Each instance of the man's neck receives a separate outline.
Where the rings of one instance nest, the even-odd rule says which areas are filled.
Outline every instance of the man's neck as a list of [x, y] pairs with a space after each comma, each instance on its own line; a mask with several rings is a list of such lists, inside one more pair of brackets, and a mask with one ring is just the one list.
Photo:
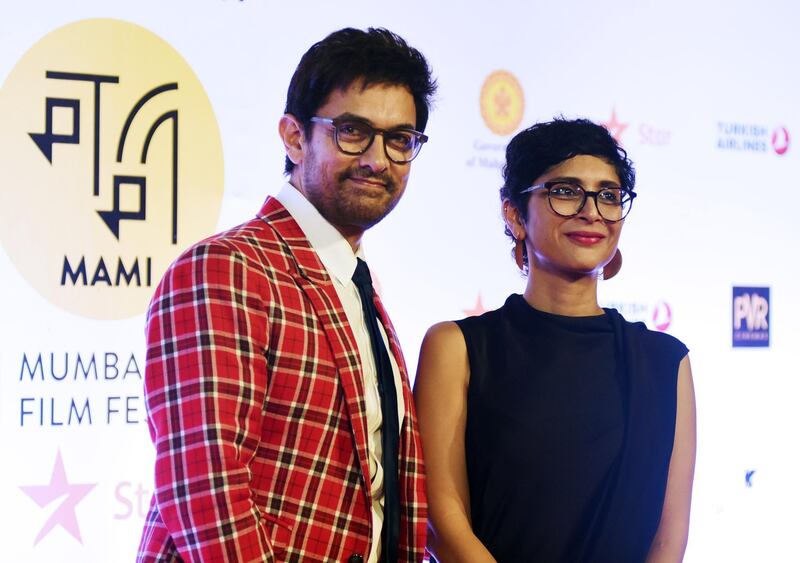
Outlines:
[[[361, 228], [352, 226], [339, 226], [330, 221], [319, 208], [316, 208], [326, 221], [338, 231], [351, 247], [354, 253], [358, 251], [364, 231]], [[302, 181], [292, 173], [289, 180], [289, 184], [303, 196], [308, 201], [313, 205], [302, 188]]]
[[357, 253], [360, 246], [362, 235], [363, 237], [363, 231], [359, 230], [352, 233], [347, 232], [341, 228], [334, 226], [342, 235], [347, 241], [350, 245], [354, 253]]

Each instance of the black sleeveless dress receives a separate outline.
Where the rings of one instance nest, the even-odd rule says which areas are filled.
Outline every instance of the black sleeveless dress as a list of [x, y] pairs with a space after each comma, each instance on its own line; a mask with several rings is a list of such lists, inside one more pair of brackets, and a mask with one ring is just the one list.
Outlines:
[[688, 349], [672, 336], [648, 330], [642, 323], [628, 323], [613, 309], [593, 317], [567, 317], [536, 311], [519, 295], [511, 295], [501, 309], [457, 322], [465, 337], [470, 365], [465, 443], [473, 531], [499, 562], [637, 562], [645, 559], [660, 519], [674, 435], [678, 365]]

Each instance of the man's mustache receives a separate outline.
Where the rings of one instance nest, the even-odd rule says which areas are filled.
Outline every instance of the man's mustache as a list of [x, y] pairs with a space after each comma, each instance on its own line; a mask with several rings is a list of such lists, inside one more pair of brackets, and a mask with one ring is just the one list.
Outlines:
[[342, 181], [349, 178], [358, 179], [369, 179], [376, 180], [384, 184], [387, 191], [391, 193], [395, 191], [395, 184], [390, 176], [387, 172], [375, 173], [370, 167], [354, 167], [349, 170], [341, 174], [339, 178]]

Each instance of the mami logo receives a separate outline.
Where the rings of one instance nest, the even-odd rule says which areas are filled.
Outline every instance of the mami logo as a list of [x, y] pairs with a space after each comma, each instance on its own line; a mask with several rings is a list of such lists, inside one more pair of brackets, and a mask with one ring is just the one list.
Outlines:
[[117, 259], [116, 269], [110, 271], [103, 257], [100, 257], [90, 276], [87, 272], [86, 259], [83, 255], [75, 266], [71, 263], [66, 255], [64, 259], [60, 284], [66, 286], [69, 280], [73, 285], [80, 284], [84, 286], [89, 285], [93, 286], [99, 283], [116, 286], [122, 285], [123, 280], [126, 285], [134, 284], [139, 287], [143, 284], [149, 287], [152, 283], [152, 257], [146, 257], [143, 262], [144, 266], [140, 269], [139, 258], [134, 258], [129, 268], [126, 266], [121, 257]]
[[769, 329], [770, 291], [768, 287], [733, 287], [732, 314], [732, 347], [769, 347]]
[[142, 314], [165, 268], [185, 247], [215, 231], [221, 203], [224, 177], [221, 140], [214, 113], [204, 89], [188, 63], [164, 40], [136, 24], [110, 19], [90, 19], [69, 24], [45, 35], [17, 62], [0, 90], [0, 209], [0, 241], [22, 277], [52, 304], [81, 316], [96, 319], [120, 319]]

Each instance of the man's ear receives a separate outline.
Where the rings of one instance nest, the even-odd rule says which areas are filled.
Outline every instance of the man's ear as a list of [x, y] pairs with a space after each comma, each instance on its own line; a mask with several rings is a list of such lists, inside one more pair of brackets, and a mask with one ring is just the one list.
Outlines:
[[300, 164], [303, 160], [305, 145], [305, 137], [303, 125], [294, 115], [286, 113], [279, 119], [279, 134], [284, 145], [287, 157], [296, 165]]

